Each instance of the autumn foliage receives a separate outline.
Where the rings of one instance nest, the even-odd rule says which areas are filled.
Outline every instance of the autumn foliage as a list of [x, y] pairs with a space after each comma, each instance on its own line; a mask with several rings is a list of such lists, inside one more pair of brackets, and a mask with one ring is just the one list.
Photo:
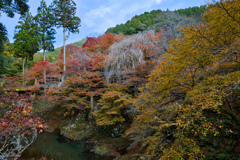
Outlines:
[[30, 144], [34, 142], [37, 137], [37, 132], [42, 132], [46, 127], [42, 122], [41, 118], [37, 116], [37, 115], [32, 107], [33, 102], [31, 97], [27, 94], [23, 95], [20, 95], [16, 92], [8, 91], [4, 89], [6, 87], [4, 81], [0, 81], [3, 82], [0, 87], [1, 91], [0, 92], [0, 131], [0, 135], [1, 139], [0, 144], [0, 159], [15, 159], [19, 158], [21, 154]]
[[[115, 35], [108, 33], [98, 37], [88, 37], [82, 47], [70, 44], [66, 46], [66, 62], [67, 69], [66, 74], [67, 78], [61, 86], [49, 88], [46, 97], [59, 110], [63, 109], [69, 110], [62, 115], [75, 118], [76, 114], [87, 113], [83, 121], [90, 121], [97, 130], [104, 130], [116, 128], [124, 128], [123, 136], [133, 142], [129, 150], [137, 146], [141, 146], [141, 153], [127, 156], [142, 159], [206, 159], [234, 159], [239, 154], [236, 148], [240, 145], [239, 136], [240, 128], [239, 89], [240, 65], [239, 54], [240, 4], [239, 0], [226, 0], [208, 4], [207, 10], [202, 17], [202, 22], [194, 24], [194, 19], [187, 19], [191, 24], [177, 27], [169, 20], [169, 27], [162, 28], [157, 32], [151, 30], [140, 32], [131, 36]], [[17, 114], [19, 114], [21, 123], [25, 128], [26, 122], [32, 121], [33, 126], [42, 127], [38, 118], [32, 119], [31, 102], [17, 105], [13, 105], [9, 99], [4, 99], [4, 105], [8, 104], [7, 111], [3, 110], [3, 114], [7, 119], [3, 116], [0, 122], [3, 128], [8, 123], [7, 118], [11, 121], [18, 119]], [[43, 69], [43, 63], [46, 64], [47, 76], [62, 75], [63, 57], [63, 49], [59, 54], [59, 58], [54, 64], [48, 61], [36, 63], [29, 71], [29, 79], [36, 77], [42, 77]], [[165, 19], [176, 15], [166, 12]], [[183, 16], [175, 17], [179, 21]], [[2, 134], [6, 134], [2, 129]]]
[[83, 44], [82, 48], [88, 48], [96, 46], [98, 42], [100, 39], [100, 37], [96, 38], [97, 37], [89, 37], [85, 38], [87, 39], [85, 43]]
[[132, 96], [124, 91], [127, 88], [121, 87], [117, 87], [113, 85], [111, 85], [107, 91], [102, 95], [102, 97], [99, 101], [98, 105], [100, 106], [100, 110], [94, 112], [94, 116], [96, 117], [96, 121], [97, 125], [101, 126], [114, 125], [121, 123], [123, 123], [130, 115], [127, 114], [126, 111], [129, 110], [132, 103]]
[[[135, 103], [138, 114], [132, 126], [126, 134], [138, 142], [142, 142], [144, 147], [146, 147], [146, 154], [141, 158], [150, 159], [171, 159], [174, 157], [192, 159], [204, 159], [203, 150], [213, 147], [219, 144], [219, 148], [223, 148], [228, 145], [230, 149], [233, 153], [229, 154], [221, 155], [214, 151], [205, 153], [207, 157], [234, 157], [234, 144], [240, 142], [237, 140], [233, 143], [225, 143], [221, 139], [232, 137], [238, 138], [240, 120], [232, 110], [227, 110], [223, 105], [225, 100], [232, 107], [231, 97], [236, 97], [239, 93], [237, 88], [239, 84], [239, 63], [238, 59], [239, 49], [238, 45], [239, 39], [238, 35], [235, 29], [239, 28], [239, 24], [237, 20], [239, 8], [239, 1], [222, 1], [209, 5], [209, 11], [203, 15], [203, 21], [200, 26], [193, 25], [180, 29], [181, 36], [171, 41], [168, 48], [168, 52], [163, 55], [165, 57], [156, 69], [150, 74], [147, 85], [143, 88]], [[206, 140], [212, 143], [208, 146], [205, 142]], [[192, 149], [185, 149], [190, 145]], [[201, 143], [202, 150], [199, 148]], [[231, 125], [227, 125], [228, 121]]]
[[50, 76], [54, 77], [58, 77], [60, 74], [61, 68], [60, 70], [59, 66], [58, 66], [53, 63], [48, 62], [51, 60], [48, 59], [44, 61], [40, 61], [34, 64], [32, 68], [29, 69], [26, 77], [27, 82], [29, 82], [35, 80], [36, 77], [38, 80], [42, 80], [43, 82], [43, 77], [44, 77], [43, 73], [44, 69], [44, 64], [46, 67], [46, 74], [48, 78]]

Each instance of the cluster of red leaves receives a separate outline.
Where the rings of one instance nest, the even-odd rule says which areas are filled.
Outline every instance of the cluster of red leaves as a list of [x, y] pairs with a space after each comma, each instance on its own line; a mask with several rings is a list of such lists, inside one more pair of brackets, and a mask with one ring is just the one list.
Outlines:
[[90, 57], [89, 61], [88, 65], [89, 63], [89, 68], [94, 71], [97, 70], [98, 70], [105, 67], [105, 60], [107, 55], [100, 53], [94, 52], [90, 52], [92, 53], [88, 53], [89, 57]]
[[61, 70], [60, 70], [59, 66], [58, 66], [53, 63], [48, 62], [51, 60], [48, 59], [44, 61], [40, 61], [34, 64], [33, 67], [28, 70], [26, 77], [26, 79], [28, 82], [35, 79], [36, 77], [41, 78], [45, 77], [44, 76], [44, 64], [46, 68], [46, 75], [49, 76], [57, 76], [59, 75]]
[[[65, 50], [66, 56], [66, 66], [67, 70], [65, 74], [73, 74], [77, 72], [81, 72], [83, 70], [90, 67], [89, 66], [90, 57], [88, 57], [85, 51], [81, 48], [76, 45], [74, 45], [70, 44], [65, 47], [67, 49]], [[60, 51], [60, 52], [58, 57], [60, 58], [56, 61], [56, 65], [61, 69], [62, 72], [63, 64], [63, 47]]]
[[102, 37], [96, 37], [98, 38], [94, 37], [88, 37], [85, 39], [87, 39], [85, 43], [82, 45], [82, 48], [91, 48], [97, 45], [99, 41], [101, 38]]
[[0, 120], [0, 136], [13, 135], [20, 132], [25, 132], [23, 133], [28, 134], [30, 133], [29, 130], [39, 128], [41, 133], [42, 129], [46, 128], [42, 123], [41, 119], [38, 116], [36, 119], [36, 115], [33, 114], [33, 110], [31, 108], [31, 104], [26, 104], [24, 105], [13, 105], [9, 107], [9, 111], [5, 113], [3, 117]]
[[40, 129], [40, 132], [41, 131], [47, 127], [43, 124], [41, 119], [34, 113], [34, 109], [32, 107], [32, 100], [29, 94], [21, 95], [20, 95], [16, 92], [6, 92], [8, 93], [1, 94], [0, 99], [1, 103], [0, 104], [0, 136], [15, 135], [13, 134], [21, 132], [27, 134], [28, 130], [35, 129]]
[[[81, 51], [81, 47], [79, 47], [76, 45], [68, 44], [70, 45], [66, 45], [65, 48], [66, 59], [67, 58], [71, 58], [72, 55], [78, 53], [82, 52]], [[62, 60], [63, 60], [63, 54], [64, 50], [63, 47], [62, 47], [58, 56], [59, 59]]]
[[99, 70], [105, 67], [105, 60], [107, 56], [109, 53], [109, 48], [113, 43], [118, 42], [124, 38], [123, 35], [114, 36], [112, 33], [107, 33], [103, 35], [98, 37], [99, 38], [93, 37], [87, 37], [87, 41], [84, 43], [82, 47], [87, 54], [89, 58], [89, 69], [90, 67], [93, 71], [98, 70]]
[[116, 39], [114, 35], [110, 33], [107, 33], [102, 36], [101, 37], [100, 42], [99, 40], [98, 46], [99, 50], [106, 54], [108, 54], [108, 49], [115, 41], [116, 43]]
[[103, 78], [98, 71], [94, 72], [84, 71], [84, 72], [73, 75], [68, 81], [68, 84], [75, 85], [75, 92], [82, 95], [91, 96], [95, 96], [99, 94], [101, 92], [104, 85], [104, 80]]
[[119, 35], [115, 36], [111, 33], [107, 33], [103, 35], [96, 38], [97, 37], [87, 37], [87, 41], [83, 44], [82, 48], [86, 51], [92, 53], [101, 53], [107, 55], [109, 53], [108, 50], [108, 49], [113, 43], [121, 41], [124, 37], [123, 35]]
[[[110, 33], [107, 33], [102, 36], [97, 37], [87, 37], [86, 41], [81, 48], [75, 45], [70, 44], [65, 47], [67, 49], [65, 50], [66, 56], [66, 65], [67, 69], [66, 74], [73, 74], [79, 72], [83, 70], [98, 70], [105, 67], [104, 66], [106, 57], [108, 54], [108, 48], [115, 42], [121, 40], [121, 36], [115, 37]], [[63, 47], [60, 51], [59, 55], [59, 59], [56, 61], [56, 65], [61, 69], [63, 68]]]

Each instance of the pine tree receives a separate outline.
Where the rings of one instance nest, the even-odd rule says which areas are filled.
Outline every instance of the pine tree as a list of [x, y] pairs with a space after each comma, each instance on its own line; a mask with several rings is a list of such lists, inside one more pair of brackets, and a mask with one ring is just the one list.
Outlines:
[[39, 28], [34, 20], [33, 15], [32, 17], [31, 13], [26, 13], [26, 14], [20, 17], [19, 25], [18, 25], [14, 28], [19, 31], [14, 35], [15, 42], [14, 40], [14, 49], [15, 51], [14, 56], [19, 57], [21, 57], [23, 60], [23, 87], [24, 85], [24, 57], [26, 60], [26, 70], [28, 67], [28, 59], [33, 59], [33, 55], [38, 51], [39, 51], [40, 46], [39, 48], [40, 37], [38, 36], [39, 34]]
[[76, 12], [76, 3], [72, 0], [54, 0], [52, 5], [53, 7], [53, 12], [55, 16], [55, 20], [57, 28], [58, 27], [63, 27], [63, 39], [64, 57], [64, 74], [66, 70], [65, 47], [65, 34], [67, 31], [73, 33], [79, 33], [79, 29], [80, 23], [81, 21], [79, 17], [75, 16]]
[[[51, 13], [52, 9], [51, 7], [47, 7], [46, 2], [43, 0], [41, 0], [40, 5], [37, 10], [38, 14], [35, 17], [36, 21], [38, 24], [40, 30], [39, 35], [41, 40], [40, 41], [40, 46], [43, 50], [43, 53], [44, 61], [46, 60], [45, 56], [45, 52], [48, 51], [53, 51], [54, 49], [54, 45], [53, 45], [55, 37], [54, 36], [56, 33], [55, 29], [53, 29], [54, 23], [54, 15]], [[46, 90], [46, 66], [44, 63], [44, 93]]]

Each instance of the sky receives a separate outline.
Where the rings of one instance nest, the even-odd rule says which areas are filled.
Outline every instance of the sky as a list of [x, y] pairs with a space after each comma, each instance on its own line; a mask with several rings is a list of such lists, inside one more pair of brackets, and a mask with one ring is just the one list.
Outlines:
[[[87, 37], [95, 36], [96, 37], [103, 34], [109, 27], [114, 27], [118, 24], [125, 23], [133, 17], [133, 16], [142, 14], [146, 11], [148, 12], [159, 9], [164, 11], [168, 9], [172, 11], [176, 9], [186, 8], [190, 7], [203, 5], [206, 3], [205, 0], [74, 0], [77, 6], [77, 10], [76, 14], [81, 20], [81, 25], [79, 34], [74, 34], [70, 33], [69, 37], [65, 43], [68, 44], [78, 41]], [[1, 14], [0, 20], [6, 27], [8, 31], [8, 37], [11, 43], [13, 41], [14, 31], [15, 26], [18, 25], [18, 21], [20, 16], [16, 14], [14, 18], [10, 18], [5, 15], [7, 14]], [[56, 39], [54, 44], [55, 48], [63, 46], [63, 37], [62, 28], [57, 29]], [[37, 8], [40, 4], [40, 0], [29, 0], [28, 4], [30, 7], [30, 11], [34, 17], [37, 13]], [[45, 0], [49, 6], [53, 0]]]

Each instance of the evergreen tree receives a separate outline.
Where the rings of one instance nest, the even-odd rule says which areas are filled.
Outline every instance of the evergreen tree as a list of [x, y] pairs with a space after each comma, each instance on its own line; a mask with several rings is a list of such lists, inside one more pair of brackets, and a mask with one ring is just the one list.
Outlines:
[[8, 16], [12, 18], [14, 17], [14, 13], [23, 14], [28, 11], [29, 7], [27, 4], [28, 0], [1, 0], [0, 3], [0, 11], [6, 13], [7, 15]]
[[66, 58], [65, 51], [65, 34], [67, 31], [73, 33], [79, 33], [79, 28], [81, 20], [79, 17], [75, 16], [76, 12], [76, 3], [72, 0], [54, 0], [52, 5], [53, 7], [53, 12], [55, 16], [55, 20], [57, 28], [58, 27], [63, 27], [63, 39], [64, 57], [64, 74], [66, 70], [66, 61], [65, 56]]
[[18, 25], [14, 28], [18, 31], [14, 36], [15, 41], [14, 42], [14, 49], [15, 51], [14, 56], [19, 57], [21, 57], [23, 60], [23, 87], [24, 85], [24, 57], [26, 60], [26, 70], [28, 67], [28, 59], [32, 60], [33, 58], [34, 53], [35, 53], [40, 50], [39, 49], [40, 37], [38, 36], [39, 34], [39, 28], [34, 20], [33, 15], [32, 17], [31, 13], [26, 13], [26, 14], [20, 17], [19, 25]]
[[4, 58], [2, 51], [3, 53], [4, 47], [4, 42], [7, 38], [6, 33], [7, 35], [7, 31], [5, 27], [1, 22], [0, 24], [0, 74], [3, 74], [5, 70], [4, 63], [4, 62], [5, 56]]
[[[38, 24], [40, 30], [39, 32], [40, 42], [40, 46], [43, 50], [43, 54], [44, 60], [45, 62], [45, 52], [48, 51], [53, 51], [54, 49], [54, 45], [53, 45], [55, 37], [54, 36], [56, 33], [55, 29], [53, 29], [54, 23], [54, 15], [51, 13], [52, 9], [51, 7], [47, 7], [46, 2], [43, 0], [41, 0], [40, 5], [37, 10], [38, 14], [35, 17], [36, 21]], [[44, 93], [46, 90], [46, 66], [44, 63]]]
[[[6, 13], [8, 17], [12, 18], [14, 17], [14, 13], [23, 14], [27, 11], [28, 11], [29, 7], [27, 4], [27, 1], [29, 0], [14, 0], [16, 1], [8, 0], [1, 0], [0, 3], [0, 14], [2, 13]], [[5, 69], [3, 65], [3, 62], [5, 58], [2, 53], [4, 49], [4, 41], [7, 40], [7, 30], [5, 26], [0, 22], [0, 74], [1, 74], [5, 73]]]
[[[28, 11], [29, 7], [26, 3], [27, 3], [28, 0], [14, 0], [14, 2], [11, 0], [1, 0], [0, 3], [0, 12], [6, 13], [8, 17], [13, 18], [15, 14], [13, 13], [17, 13], [22, 15], [23, 14]], [[0, 40], [1, 38], [0, 42], [2, 39], [2, 34], [7, 34], [7, 30], [6, 29], [2, 23], [0, 23], [0, 37], [1, 35]], [[4, 43], [2, 42], [1, 42], [2, 44]]]

